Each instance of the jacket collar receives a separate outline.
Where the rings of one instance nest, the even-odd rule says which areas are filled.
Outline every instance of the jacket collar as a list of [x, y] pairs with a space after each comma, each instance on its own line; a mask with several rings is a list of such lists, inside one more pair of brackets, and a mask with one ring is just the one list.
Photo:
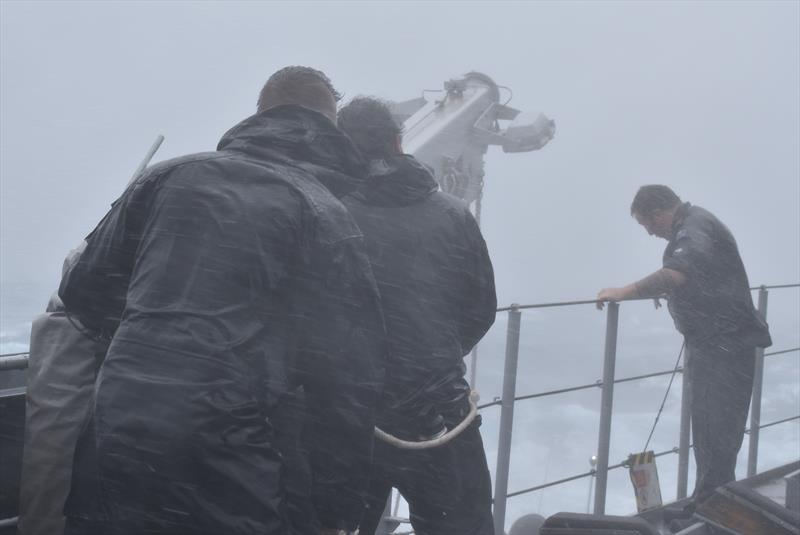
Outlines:
[[309, 171], [338, 198], [360, 187], [366, 175], [365, 164], [350, 140], [323, 114], [303, 107], [287, 105], [273, 108], [246, 118], [223, 135], [216, 149], [242, 152], [254, 157], [301, 167]]
[[410, 155], [400, 154], [388, 158], [369, 161], [368, 181], [352, 196], [365, 204], [384, 206], [403, 206], [417, 203], [423, 200], [438, 190], [438, 185], [428, 168]]
[[682, 225], [688, 214], [689, 210], [692, 206], [690, 202], [686, 202], [677, 208], [677, 209], [673, 218], [671, 229], [672, 239], [674, 239], [677, 233], [680, 229]]

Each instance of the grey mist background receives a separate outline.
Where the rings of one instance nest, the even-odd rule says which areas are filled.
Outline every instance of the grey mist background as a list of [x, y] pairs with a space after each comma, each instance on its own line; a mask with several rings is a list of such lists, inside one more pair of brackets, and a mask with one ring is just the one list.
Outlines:
[[[399, 101], [412, 98], [470, 70], [482, 71], [515, 92], [511, 105], [524, 110], [540, 110], [557, 121], [556, 138], [540, 152], [508, 155], [493, 147], [487, 156], [482, 225], [494, 261], [500, 304], [592, 299], [601, 287], [624, 284], [658, 268], [665, 242], [649, 237], [627, 213], [638, 185], [665, 182], [684, 199], [708, 208], [727, 224], [737, 239], [752, 285], [800, 282], [800, 8], [799, 2], [296, 2], [2, 2], [0, 14], [0, 352], [25, 351], [31, 317], [41, 311], [58, 283], [63, 258], [94, 226], [123, 188], [157, 133], [167, 137], [155, 160], [214, 148], [221, 134], [254, 111], [258, 91], [271, 72], [286, 65], [303, 63], [326, 71], [346, 98], [365, 93]], [[585, 471], [596, 446], [599, 390], [519, 404], [515, 420], [511, 491]], [[604, 315], [587, 306], [524, 313], [518, 394], [596, 381], [601, 376]], [[622, 306], [617, 376], [671, 369], [681, 343], [665, 310], [639, 302]], [[617, 387], [611, 456], [614, 463], [642, 447], [668, 381], [665, 377]], [[800, 371], [796, 352], [767, 361], [764, 421], [800, 413]], [[585, 511], [589, 481], [510, 499], [507, 524], [526, 512]], [[477, 385], [484, 401], [499, 394], [506, 317], [502, 313], [481, 346]], [[777, 350], [799, 346], [797, 289], [771, 293], [769, 317]], [[763, 431], [760, 467], [767, 468], [797, 458], [800, 428], [795, 422]], [[610, 477], [608, 513], [630, 513], [635, 507], [627, 474], [619, 470]], [[678, 380], [654, 439], [656, 451], [677, 445]], [[490, 465], [494, 469], [498, 411], [486, 409], [483, 429]], [[664, 498], [675, 497], [675, 458], [658, 460]]]

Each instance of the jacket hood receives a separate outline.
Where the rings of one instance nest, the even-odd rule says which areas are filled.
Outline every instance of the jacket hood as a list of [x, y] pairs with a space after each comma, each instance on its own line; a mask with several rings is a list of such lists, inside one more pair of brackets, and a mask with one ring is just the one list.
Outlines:
[[368, 178], [364, 185], [352, 196], [362, 202], [373, 205], [388, 206], [401, 206], [413, 204], [422, 201], [438, 190], [438, 185], [428, 168], [410, 155], [399, 155], [386, 159], [369, 161]]
[[348, 137], [338, 130], [332, 122], [321, 113], [298, 106], [285, 105], [273, 108], [246, 118], [223, 135], [216, 150], [228, 150], [239, 151], [256, 157], [273, 161], [277, 160], [289, 165], [300, 167], [310, 172], [337, 197], [341, 197], [355, 190], [363, 184], [366, 174], [366, 164]]

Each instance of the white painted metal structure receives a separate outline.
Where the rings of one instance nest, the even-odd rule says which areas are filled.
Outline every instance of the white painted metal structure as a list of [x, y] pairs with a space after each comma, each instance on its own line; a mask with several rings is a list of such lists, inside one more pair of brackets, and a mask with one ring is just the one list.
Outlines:
[[489, 76], [472, 71], [462, 78], [445, 81], [443, 90], [434, 92], [436, 99], [428, 100], [423, 97], [393, 105], [395, 117], [403, 123], [403, 149], [433, 169], [436, 178], [443, 190], [463, 199], [470, 204], [480, 200], [484, 177], [483, 158], [489, 145], [500, 145], [505, 152], [526, 152], [540, 149], [551, 140], [555, 132], [555, 123], [540, 113], [525, 113], [500, 103], [500, 88]]

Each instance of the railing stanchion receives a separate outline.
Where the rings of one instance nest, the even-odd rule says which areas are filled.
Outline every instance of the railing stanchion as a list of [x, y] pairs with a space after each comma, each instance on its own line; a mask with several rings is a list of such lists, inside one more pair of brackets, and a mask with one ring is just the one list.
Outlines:
[[597, 471], [595, 489], [594, 514], [604, 514], [606, 497], [612, 410], [618, 325], [619, 305], [613, 302], [609, 302], [607, 316], [603, 375], [601, 409], [597, 456]]
[[493, 510], [495, 533], [503, 534], [504, 530], [509, 470], [515, 394], [520, 332], [521, 314], [515, 304], [508, 313], [508, 320], [501, 411], [498, 444], [497, 463], [495, 475], [494, 506]]
[[471, 351], [470, 379], [469, 383], [472, 390], [477, 390], [476, 386], [477, 376], [478, 347], [476, 344]]
[[[756, 348], [751, 409], [749, 446], [747, 468], [747, 476], [750, 477], [757, 473], [757, 463], [761, 416], [761, 404], [763, 380], [764, 354], [764, 348]], [[767, 315], [768, 291], [763, 285], [759, 290], [758, 301], [758, 310], [765, 320]]]
[[691, 358], [690, 349], [688, 346], [684, 346], [684, 358], [682, 382], [680, 416], [680, 430], [678, 452], [677, 499], [681, 499], [687, 497], [689, 457], [689, 452], [691, 421], [691, 394], [690, 381], [692, 380], [689, 362]]
[[391, 515], [391, 507], [392, 491], [390, 490], [380, 521], [375, 531], [375, 535], [390, 535], [392, 528], [389, 518]]

